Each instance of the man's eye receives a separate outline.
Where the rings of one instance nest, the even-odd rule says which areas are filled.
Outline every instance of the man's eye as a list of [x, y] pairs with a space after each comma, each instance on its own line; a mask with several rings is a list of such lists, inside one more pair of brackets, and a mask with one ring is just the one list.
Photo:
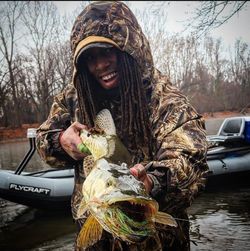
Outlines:
[[113, 50], [111, 48], [107, 48], [105, 49], [106, 53], [109, 53]]
[[108, 55], [112, 53], [113, 49], [114, 48], [105, 48], [104, 51], [103, 51], [105, 55]]
[[91, 55], [87, 55], [85, 58], [86, 61], [94, 61], [94, 57]]
[[83, 60], [86, 62], [93, 61], [95, 58], [95, 56], [91, 53], [88, 52], [83, 55]]

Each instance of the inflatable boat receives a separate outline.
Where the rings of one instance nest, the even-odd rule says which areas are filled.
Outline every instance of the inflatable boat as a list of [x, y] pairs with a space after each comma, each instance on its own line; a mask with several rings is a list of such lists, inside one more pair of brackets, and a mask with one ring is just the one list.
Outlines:
[[[61, 210], [70, 209], [70, 202], [74, 184], [74, 169], [70, 167], [66, 169], [50, 169], [37, 172], [25, 172], [24, 169], [34, 153], [36, 149], [35, 143], [36, 129], [30, 128], [27, 132], [30, 144], [30, 149], [15, 171], [4, 170], [0, 170], [0, 198], [32, 207], [36, 208]], [[209, 169], [209, 179], [216, 177], [222, 177], [229, 174], [234, 177], [239, 173], [244, 175], [250, 173], [250, 117], [232, 117], [224, 120], [217, 134], [208, 136], [207, 139], [210, 145], [207, 158]]]
[[210, 146], [208, 152], [207, 157], [207, 161], [209, 168], [209, 173], [207, 185], [206, 187], [208, 190], [221, 188], [222, 190], [226, 187], [235, 188], [241, 186], [249, 185], [250, 171], [250, 117], [243, 116], [241, 117], [236, 117], [226, 118], [221, 125], [216, 135], [211, 135], [207, 136], [207, 140]]
[[250, 171], [250, 117], [234, 117], [230, 118], [226, 118], [221, 125], [219, 130], [216, 135], [211, 135], [207, 136], [207, 140], [210, 146], [208, 151], [207, 158], [210, 174], [211, 176], [215, 176], [227, 174], [232, 174], [236, 172], [244, 172]]

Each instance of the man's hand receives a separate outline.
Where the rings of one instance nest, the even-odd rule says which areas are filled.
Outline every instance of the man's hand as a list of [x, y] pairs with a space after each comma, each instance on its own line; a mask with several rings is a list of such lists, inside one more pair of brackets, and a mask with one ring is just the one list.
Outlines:
[[137, 164], [131, 168], [130, 169], [131, 174], [136, 178], [144, 183], [145, 187], [147, 192], [148, 192], [149, 194], [153, 187], [153, 183], [150, 177], [150, 176], [147, 175], [145, 167], [141, 164]]
[[82, 143], [80, 136], [80, 133], [82, 129], [87, 129], [87, 126], [79, 123], [80, 122], [74, 122], [73, 124], [64, 131], [60, 138], [60, 143], [62, 147], [73, 159], [78, 160], [83, 159], [87, 154], [81, 152], [77, 149], [77, 145], [81, 143]]

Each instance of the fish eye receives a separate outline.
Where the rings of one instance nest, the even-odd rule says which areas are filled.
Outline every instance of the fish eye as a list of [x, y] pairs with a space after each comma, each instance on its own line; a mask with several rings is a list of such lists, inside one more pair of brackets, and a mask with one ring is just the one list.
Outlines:
[[87, 135], [87, 137], [90, 137], [91, 135], [92, 134], [88, 132]]
[[113, 186], [115, 183], [114, 178], [113, 180], [112, 178], [108, 180], [106, 184], [107, 187]]

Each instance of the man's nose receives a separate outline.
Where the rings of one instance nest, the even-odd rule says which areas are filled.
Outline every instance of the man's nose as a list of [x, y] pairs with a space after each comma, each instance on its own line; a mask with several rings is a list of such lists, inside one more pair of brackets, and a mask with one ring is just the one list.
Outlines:
[[108, 67], [110, 64], [109, 60], [105, 57], [101, 56], [98, 56], [96, 59], [96, 70], [102, 70]]

